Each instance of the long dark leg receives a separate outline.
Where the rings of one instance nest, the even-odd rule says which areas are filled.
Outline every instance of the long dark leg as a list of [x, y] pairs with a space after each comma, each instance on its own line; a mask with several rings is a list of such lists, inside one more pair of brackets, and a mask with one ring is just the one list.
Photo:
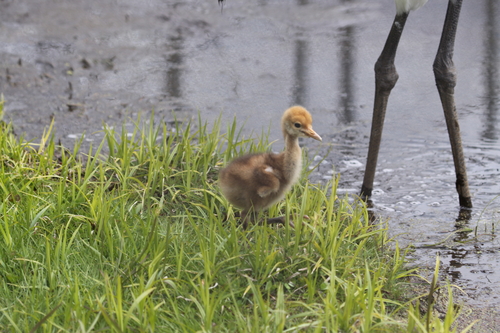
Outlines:
[[[278, 216], [280, 217], [268, 218], [263, 221], [264, 223], [269, 225], [274, 224], [280, 224], [285, 225], [286, 221], [286, 217], [284, 216]], [[294, 222], [293, 222], [292, 218], [289, 218], [289, 225], [293, 228], [295, 228]]]
[[398, 79], [398, 74], [395, 67], [394, 62], [395, 57], [400, 38], [409, 13], [397, 14], [385, 44], [384, 48], [375, 65], [375, 78], [376, 82], [374, 106], [372, 124], [367, 161], [364, 178], [360, 196], [365, 199], [371, 195], [373, 189], [373, 185], [377, 162], [386, 110], [390, 93]]
[[255, 219], [255, 213], [252, 207], [251, 209], [246, 209], [241, 212], [240, 217], [240, 224], [242, 225], [243, 229], [247, 229], [249, 222], [252, 223]]
[[[279, 217], [269, 218], [266, 220], [265, 221], [266, 224], [281, 224], [285, 225], [286, 221], [286, 217], [285, 216], [281, 216]], [[295, 225], [292, 219], [293, 218], [289, 218], [289, 225], [293, 228], [295, 228]]]
[[269, 218], [265, 220], [265, 223], [270, 224], [284, 224], [286, 220], [285, 216], [278, 216], [280, 217]]
[[[243, 210], [240, 215], [240, 225], [241, 223], [243, 229], [247, 229], [249, 225], [249, 223], [253, 223], [257, 218], [257, 212], [256, 212], [251, 208], [248, 210]], [[285, 224], [286, 222], [286, 217], [284, 216], [278, 216], [280, 217], [269, 218], [262, 221], [262, 223], [271, 224]], [[293, 229], [295, 226], [292, 219], [289, 219], [289, 224]]]
[[[249, 225], [250, 224], [257, 220], [257, 212], [255, 212], [253, 208], [251, 208], [247, 210], [246, 209], [241, 212], [240, 217], [240, 225], [241, 223], [243, 229], [247, 229]], [[286, 217], [284, 216], [278, 216], [280, 217], [269, 218], [262, 221], [259, 223], [274, 224], [285, 224], [286, 222]], [[295, 227], [293, 222], [292, 219], [289, 219], [289, 223], [291, 227]]]
[[454, 88], [456, 84], [456, 73], [452, 58], [453, 58], [454, 44], [456, 32], [462, 1], [462, 0], [450, 1], [449, 3], [440, 43], [433, 67], [435, 77], [444, 112], [450, 140], [455, 167], [456, 177], [456, 187], [459, 197], [460, 206], [468, 208], [472, 208], [472, 202], [468, 184], [464, 155], [454, 96]]

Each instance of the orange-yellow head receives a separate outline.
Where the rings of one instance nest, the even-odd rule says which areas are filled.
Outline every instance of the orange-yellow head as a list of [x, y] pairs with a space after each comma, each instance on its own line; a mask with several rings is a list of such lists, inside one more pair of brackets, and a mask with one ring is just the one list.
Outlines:
[[282, 129], [285, 136], [289, 135], [295, 137], [309, 137], [322, 142], [322, 138], [313, 130], [312, 125], [312, 116], [304, 107], [300, 106], [293, 106], [286, 110], [282, 117]]

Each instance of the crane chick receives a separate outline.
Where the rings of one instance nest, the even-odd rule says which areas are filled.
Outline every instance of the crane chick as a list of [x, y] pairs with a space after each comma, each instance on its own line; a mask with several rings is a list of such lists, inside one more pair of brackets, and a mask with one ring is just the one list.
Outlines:
[[[242, 209], [241, 216], [241, 223], [245, 229], [249, 220], [253, 221], [256, 213], [283, 199], [286, 193], [299, 178], [302, 165], [302, 158], [301, 149], [298, 142], [298, 137], [309, 137], [322, 142], [322, 138], [312, 129], [312, 117], [306, 109], [300, 106], [293, 106], [285, 111], [281, 120], [281, 126], [285, 141], [285, 150], [279, 154], [271, 153], [259, 153], [242, 156], [229, 163], [219, 174], [219, 185], [223, 194], [232, 205]], [[267, 219], [267, 223], [284, 223], [284, 216]]]

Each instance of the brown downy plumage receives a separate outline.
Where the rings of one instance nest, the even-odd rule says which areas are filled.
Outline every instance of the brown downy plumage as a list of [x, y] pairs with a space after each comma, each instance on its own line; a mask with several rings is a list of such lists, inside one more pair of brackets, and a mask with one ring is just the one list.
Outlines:
[[[225, 168], [220, 171], [219, 184], [223, 194], [231, 204], [242, 209], [241, 216], [242, 225], [246, 228], [249, 219], [253, 221], [254, 213], [267, 208], [283, 198], [292, 185], [298, 181], [302, 165], [302, 158], [301, 149], [298, 143], [298, 137], [309, 137], [322, 142], [321, 138], [312, 128], [312, 117], [306, 109], [300, 106], [293, 106], [285, 111], [281, 121], [282, 129], [285, 140], [285, 150], [280, 154], [265, 153], [245, 155], [234, 160]], [[267, 223], [284, 223], [284, 217], [267, 219]]]

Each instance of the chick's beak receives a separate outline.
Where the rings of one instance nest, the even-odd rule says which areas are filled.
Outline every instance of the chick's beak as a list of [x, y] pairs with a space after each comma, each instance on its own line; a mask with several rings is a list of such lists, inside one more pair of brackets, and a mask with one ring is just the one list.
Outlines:
[[304, 134], [309, 137], [319, 141], [322, 141], [322, 139], [311, 127], [310, 129], [304, 130]]

